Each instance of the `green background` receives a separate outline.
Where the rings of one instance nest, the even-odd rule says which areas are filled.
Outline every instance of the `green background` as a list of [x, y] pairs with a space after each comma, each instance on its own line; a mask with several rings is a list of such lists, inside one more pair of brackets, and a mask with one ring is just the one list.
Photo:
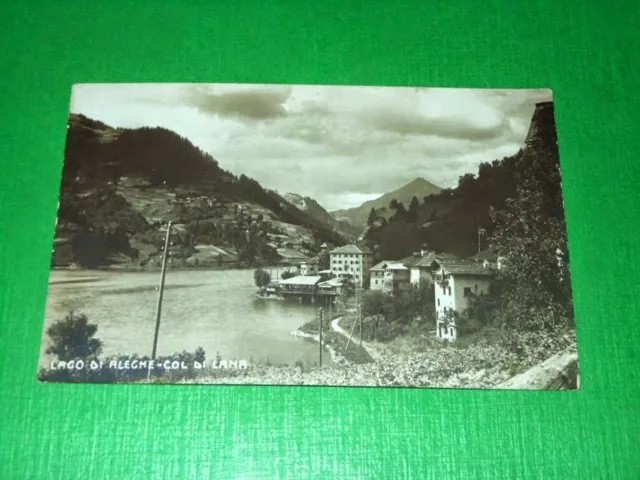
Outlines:
[[[640, 174], [638, 10], [634, 2], [490, 1], [406, 2], [401, 9], [388, 1], [311, 3], [304, 1], [167, 2], [140, 0], [133, 2], [50, 1], [42, 4], [13, 2], [0, 16], [0, 107], [3, 115], [0, 132], [0, 479], [258, 478], [380, 478], [543, 479], [640, 478], [640, 369], [638, 365], [640, 285], [638, 185]], [[71, 85], [75, 82], [143, 82], [245, 82], [499, 87], [549, 87], [554, 90], [574, 284], [582, 383], [580, 392], [545, 392], [257, 387], [39, 385], [35, 379]]]

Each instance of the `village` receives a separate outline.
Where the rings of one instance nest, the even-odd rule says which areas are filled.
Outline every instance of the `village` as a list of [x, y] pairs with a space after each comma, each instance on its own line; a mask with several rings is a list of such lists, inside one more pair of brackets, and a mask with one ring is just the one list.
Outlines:
[[[256, 171], [251, 161], [227, 171], [217, 159], [168, 127], [116, 128], [79, 114], [70, 114], [67, 149], [52, 261], [55, 272], [47, 313], [46, 340], [56, 342], [56, 329], [69, 324], [99, 335], [92, 344], [105, 357], [125, 361], [150, 350], [152, 358], [201, 361], [207, 353], [215, 358], [246, 359], [252, 371], [201, 375], [190, 371], [179, 377], [199, 381], [279, 384], [494, 387], [550, 360], [554, 374], [529, 375], [525, 383], [543, 388], [575, 388], [577, 360], [567, 244], [552, 101], [538, 92], [530, 99], [519, 136], [512, 141], [522, 147], [501, 159], [497, 152], [479, 164], [467, 163], [441, 187], [427, 178], [434, 172], [426, 158], [415, 158], [414, 167], [393, 180], [383, 161], [364, 175], [342, 175], [339, 185], [302, 171], [288, 179], [288, 166]], [[120, 378], [105, 370], [100, 377], [114, 381], [137, 381], [135, 377]], [[100, 293], [90, 303], [77, 285]], [[66, 351], [66, 347], [48, 351], [45, 345], [40, 358]], [[41, 378], [68, 378], [56, 371]], [[118, 313], [104, 316], [104, 303]], [[152, 345], [146, 344], [154, 324]], [[322, 174], [334, 172], [322, 164]], [[161, 270], [159, 287], [154, 271]], [[145, 305], [132, 310], [124, 305]], [[262, 152], [254, 160], [265, 161]], [[173, 372], [167, 381], [179, 379]]]
[[[497, 272], [502, 268], [504, 260], [486, 249], [469, 258], [463, 259], [447, 253], [435, 253], [424, 249], [402, 260], [384, 260], [373, 265], [373, 253], [368, 247], [351, 244], [331, 249], [326, 243], [321, 246], [322, 251], [318, 256], [297, 262], [285, 262], [280, 275], [280, 268], [270, 272], [268, 284], [262, 286], [259, 295], [268, 298], [281, 298], [320, 304], [335, 304], [338, 299], [350, 293], [345, 291], [351, 289], [358, 293], [355, 298], [360, 299], [362, 290], [378, 291], [403, 297], [407, 295], [412, 286], [426, 285], [434, 290], [434, 309], [436, 316], [436, 339], [454, 341], [459, 337], [454, 314], [460, 314], [466, 310], [473, 298], [489, 294], [490, 287]], [[321, 269], [322, 257], [328, 257], [328, 268]]]

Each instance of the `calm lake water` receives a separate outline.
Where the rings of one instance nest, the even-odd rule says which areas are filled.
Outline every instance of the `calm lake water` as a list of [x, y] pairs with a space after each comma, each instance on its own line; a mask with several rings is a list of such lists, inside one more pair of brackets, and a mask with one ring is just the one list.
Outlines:
[[[217, 351], [225, 359], [246, 360], [258, 363], [292, 364], [300, 359], [305, 365], [312, 365], [318, 361], [318, 344], [310, 340], [292, 336], [291, 332], [313, 318], [317, 311], [316, 307], [285, 301], [259, 299], [255, 296], [256, 288], [253, 284], [253, 270], [229, 270], [199, 271], [167, 271], [158, 347], [158, 356], [204, 348], [208, 360], [214, 359]], [[150, 355], [152, 349], [160, 273], [156, 272], [69, 271], [53, 270], [50, 277], [45, 326], [65, 317], [71, 311], [87, 315], [89, 322], [98, 325], [97, 337], [104, 343], [102, 355], [131, 354]], [[46, 364], [50, 359], [43, 353], [47, 342], [45, 337], [41, 354], [42, 363]], [[323, 355], [323, 362], [330, 361], [327, 355]]]

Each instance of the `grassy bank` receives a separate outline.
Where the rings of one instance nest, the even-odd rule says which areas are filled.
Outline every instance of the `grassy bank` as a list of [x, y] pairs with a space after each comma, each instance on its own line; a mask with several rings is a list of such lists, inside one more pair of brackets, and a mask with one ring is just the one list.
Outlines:
[[[348, 342], [348, 339], [341, 334], [332, 330], [331, 326], [331, 322], [336, 319], [341, 318], [344, 314], [341, 308], [336, 311], [332, 312], [331, 316], [327, 315], [323, 322], [323, 343], [332, 349], [337, 357], [344, 359], [344, 363], [351, 364], [363, 364], [373, 362], [373, 360], [366, 350], [358, 345], [355, 341]], [[313, 320], [302, 325], [298, 330], [303, 333], [312, 336], [317, 341], [320, 326], [318, 317]]]
[[521, 355], [508, 351], [498, 345], [477, 345], [464, 348], [443, 347], [422, 353], [414, 353], [406, 355], [388, 355], [379, 361], [360, 364], [342, 365], [306, 370], [294, 367], [255, 367], [244, 371], [226, 372], [219, 376], [202, 376], [198, 378], [185, 380], [179, 383], [220, 384], [302, 385], [353, 386], [457, 388], [494, 388], [521, 372], [539, 364], [560, 351], [575, 351], [575, 344], [568, 335], [548, 349], [538, 345]]

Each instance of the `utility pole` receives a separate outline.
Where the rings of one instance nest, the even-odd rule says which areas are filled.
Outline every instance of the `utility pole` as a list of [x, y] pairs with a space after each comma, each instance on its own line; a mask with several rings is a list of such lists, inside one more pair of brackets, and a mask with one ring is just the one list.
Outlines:
[[323, 328], [323, 309], [319, 307], [319, 366], [321, 369], [322, 365], [322, 358], [323, 348], [322, 344]]
[[362, 292], [362, 288], [359, 286], [357, 290], [357, 319], [359, 326], [359, 339], [360, 347], [362, 347], [362, 319], [361, 306]]
[[359, 338], [360, 336], [359, 343], [362, 348], [362, 329], [361, 310], [360, 306], [361, 300], [361, 287], [356, 287], [356, 295], [357, 309], [356, 318], [352, 326], [348, 341], [345, 347], [345, 351], [349, 347], [354, 331], [357, 325], [359, 328]]
[[169, 242], [171, 230], [172, 222], [168, 221], [163, 256], [161, 278], [156, 315], [156, 321], [153, 345], [151, 359], [155, 361], [156, 355], [158, 338], [161, 316], [162, 304], [166, 272]]

